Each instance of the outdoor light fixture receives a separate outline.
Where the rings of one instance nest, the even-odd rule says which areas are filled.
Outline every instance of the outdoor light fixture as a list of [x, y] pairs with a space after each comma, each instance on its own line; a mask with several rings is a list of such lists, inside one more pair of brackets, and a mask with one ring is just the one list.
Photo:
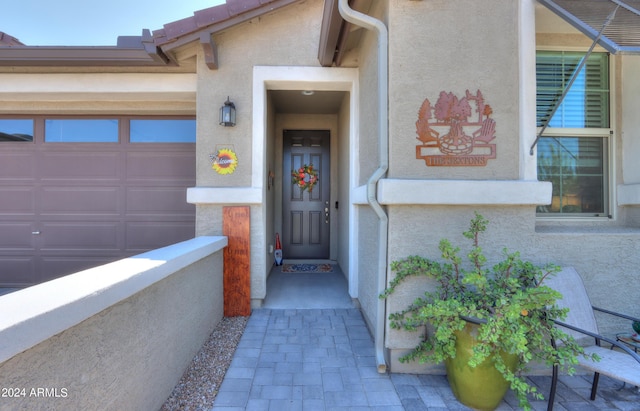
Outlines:
[[219, 124], [228, 127], [232, 127], [236, 125], [236, 111], [234, 103], [230, 101], [228, 97], [225, 103], [220, 109]]

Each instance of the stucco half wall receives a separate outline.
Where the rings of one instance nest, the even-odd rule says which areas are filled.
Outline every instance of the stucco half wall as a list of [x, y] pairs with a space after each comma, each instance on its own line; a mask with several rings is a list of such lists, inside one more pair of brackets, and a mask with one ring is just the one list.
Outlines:
[[168, 397], [192, 359], [223, 316], [222, 249], [228, 241], [225, 237], [201, 237], [38, 285], [3, 296], [0, 300], [0, 338], [3, 342], [0, 353], [0, 387], [25, 389], [23, 396], [1, 399], [0, 410], [34, 409], [65, 410], [158, 410]]

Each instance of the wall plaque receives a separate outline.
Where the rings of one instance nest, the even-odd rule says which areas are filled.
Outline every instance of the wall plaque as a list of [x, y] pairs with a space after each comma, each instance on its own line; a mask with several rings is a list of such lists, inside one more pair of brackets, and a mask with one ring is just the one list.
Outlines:
[[429, 99], [425, 99], [419, 110], [416, 126], [417, 138], [421, 143], [416, 146], [416, 159], [424, 159], [426, 166], [486, 166], [488, 159], [496, 159], [496, 145], [489, 143], [495, 139], [496, 123], [491, 117], [492, 113], [491, 107], [487, 104], [480, 90], [473, 94], [467, 90], [462, 99], [450, 92], [441, 91], [434, 107]]

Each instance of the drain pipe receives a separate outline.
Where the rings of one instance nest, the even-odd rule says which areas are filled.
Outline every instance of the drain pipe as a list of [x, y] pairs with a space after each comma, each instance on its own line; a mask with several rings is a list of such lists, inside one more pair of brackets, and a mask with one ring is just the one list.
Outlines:
[[[379, 237], [378, 276], [377, 281], [378, 295], [382, 294], [386, 286], [388, 225], [388, 217], [384, 210], [377, 200], [377, 182], [385, 176], [388, 169], [388, 38], [387, 29], [383, 22], [365, 14], [359, 12], [350, 8], [347, 0], [339, 0], [338, 6], [340, 15], [348, 22], [376, 32], [378, 39], [378, 83], [379, 99], [378, 103], [379, 151], [379, 167], [370, 177], [367, 183], [367, 201], [376, 214], [379, 220]], [[378, 373], [385, 373], [387, 368], [384, 352], [384, 342], [386, 322], [385, 300], [378, 299], [375, 335], [374, 334], [377, 367]]]

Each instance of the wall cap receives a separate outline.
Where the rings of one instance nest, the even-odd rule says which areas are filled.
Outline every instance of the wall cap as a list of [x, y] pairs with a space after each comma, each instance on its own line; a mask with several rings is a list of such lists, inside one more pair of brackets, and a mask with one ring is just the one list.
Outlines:
[[203, 258], [222, 250], [229, 243], [226, 236], [201, 236], [182, 242], [62, 277], [4, 295], [0, 297], [0, 340], [4, 342], [0, 347], [0, 364], [18, 354], [63, 331], [76, 325], [85, 320]]

